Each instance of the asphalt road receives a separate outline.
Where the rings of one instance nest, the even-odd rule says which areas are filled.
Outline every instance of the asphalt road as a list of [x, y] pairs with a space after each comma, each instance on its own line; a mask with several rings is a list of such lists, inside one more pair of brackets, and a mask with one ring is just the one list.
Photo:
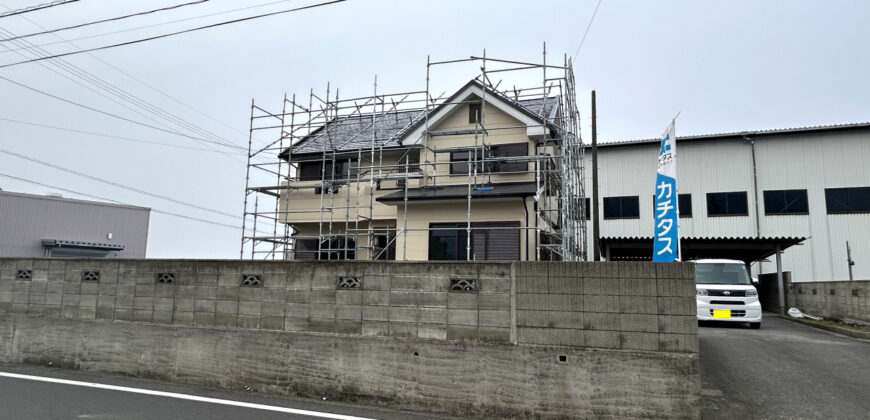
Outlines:
[[[0, 376], [0, 419], [28, 419], [32, 420], [53, 419], [192, 419], [214, 420], [219, 419], [295, 419], [333, 418], [344, 416], [377, 419], [432, 419], [436, 417], [400, 411], [306, 399], [271, 396], [243, 392], [219, 390], [140, 379], [40, 367], [0, 364], [0, 372], [105, 385], [132, 388], [138, 391], [105, 389], [88, 386], [15, 378]], [[140, 393], [154, 391], [178, 394], [185, 398], [216, 399], [229, 402], [200, 401], [168, 396], [151, 395]], [[261, 404], [272, 409], [246, 407], [245, 404]], [[293, 410], [303, 410], [311, 414], [287, 412]]]
[[702, 418], [707, 419], [870, 419], [870, 341], [851, 338], [819, 330], [765, 313], [761, 330], [752, 330], [747, 327], [722, 324], [702, 324], [699, 330], [702, 389]]

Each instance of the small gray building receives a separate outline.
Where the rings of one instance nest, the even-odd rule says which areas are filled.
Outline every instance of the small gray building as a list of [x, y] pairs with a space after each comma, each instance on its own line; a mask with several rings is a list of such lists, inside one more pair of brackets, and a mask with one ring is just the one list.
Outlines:
[[98, 258], [144, 258], [146, 254], [147, 237], [150, 214], [150, 208], [64, 198], [56, 195], [39, 195], [0, 191], [0, 257]]

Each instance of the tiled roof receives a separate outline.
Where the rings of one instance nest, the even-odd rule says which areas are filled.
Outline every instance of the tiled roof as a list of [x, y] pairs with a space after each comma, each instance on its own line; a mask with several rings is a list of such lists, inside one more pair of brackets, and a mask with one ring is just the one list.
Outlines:
[[[340, 117], [329, 122], [292, 146], [292, 154], [309, 154], [330, 151], [344, 152], [370, 148], [374, 137], [376, 147], [390, 148], [400, 146], [401, 138], [424, 122], [425, 110], [415, 109], [413, 110], [401, 110], [375, 114], [369, 113]], [[516, 100], [487, 88], [487, 93], [491, 93], [528, 114], [544, 121], [552, 122], [554, 113], [559, 103], [559, 97]], [[430, 115], [441, 108], [440, 106], [430, 110]], [[477, 81], [471, 81], [474, 83], [482, 87]], [[286, 150], [281, 157], [286, 157]], [[447, 104], [453, 100], [448, 99]]]

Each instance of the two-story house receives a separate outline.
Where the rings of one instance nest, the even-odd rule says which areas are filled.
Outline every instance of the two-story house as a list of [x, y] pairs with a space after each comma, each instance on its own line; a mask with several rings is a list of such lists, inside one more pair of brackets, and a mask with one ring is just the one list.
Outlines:
[[283, 151], [279, 157], [294, 166], [279, 199], [279, 221], [292, 227], [293, 246], [288, 259], [527, 260], [558, 259], [565, 236], [580, 234], [574, 226], [577, 200], [562, 199], [575, 193], [577, 187], [566, 182], [577, 179], [578, 168], [565, 164], [564, 137], [575, 135], [562, 124], [562, 97], [539, 93], [536, 97], [510, 96], [474, 79], [441, 103], [422, 109], [393, 109], [377, 113], [354, 112], [333, 117]]

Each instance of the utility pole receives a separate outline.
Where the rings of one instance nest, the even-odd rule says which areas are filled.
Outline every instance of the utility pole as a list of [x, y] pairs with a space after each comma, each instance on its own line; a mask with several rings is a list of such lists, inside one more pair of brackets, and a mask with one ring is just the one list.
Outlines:
[[849, 282], [853, 281], [853, 272], [852, 268], [855, 264], [851, 257], [851, 252], [849, 242], [850, 241], [846, 241], [847, 255], [847, 261], [849, 273]]
[[598, 165], [597, 142], [597, 127], [596, 104], [596, 93], [594, 89], [591, 93], [591, 109], [592, 121], [591, 125], [592, 135], [592, 199], [590, 203], [592, 208], [593, 234], [593, 261], [600, 261], [600, 251], [599, 247], [600, 235], [599, 225], [598, 186]]

